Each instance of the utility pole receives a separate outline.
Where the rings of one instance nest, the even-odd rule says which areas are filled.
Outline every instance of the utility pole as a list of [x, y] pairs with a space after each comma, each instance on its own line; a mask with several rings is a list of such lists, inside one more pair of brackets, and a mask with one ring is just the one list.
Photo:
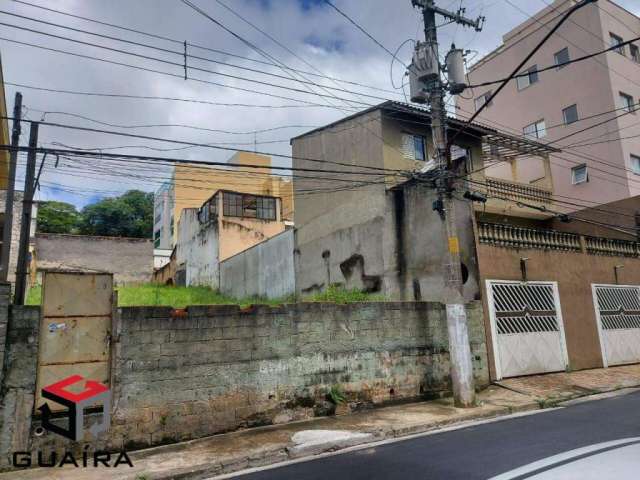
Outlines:
[[[443, 220], [444, 242], [446, 249], [443, 267], [445, 284], [444, 295], [446, 310], [450, 356], [450, 366], [455, 406], [463, 407], [475, 407], [475, 390], [467, 321], [463, 295], [463, 290], [459, 240], [457, 230], [454, 200], [452, 196], [452, 183], [455, 172], [451, 172], [450, 155], [450, 147], [447, 140], [447, 118], [445, 104], [445, 96], [447, 89], [441, 76], [442, 70], [439, 59], [436, 18], [436, 14], [444, 17], [451, 22], [481, 30], [484, 19], [481, 17], [474, 21], [464, 17], [464, 8], [455, 13], [436, 7], [434, 0], [412, 0], [412, 6], [422, 8], [424, 23], [425, 43], [418, 43], [410, 71], [412, 77], [412, 87], [423, 86], [423, 93], [416, 98], [412, 90], [412, 101], [429, 102], [431, 115], [431, 125], [437, 176], [436, 184], [438, 197], [433, 206]], [[457, 91], [453, 81], [449, 83], [450, 91], [454, 93]], [[461, 52], [453, 49], [451, 53]]]
[[2, 246], [0, 253], [0, 281], [6, 282], [8, 277], [10, 254], [12, 237], [13, 217], [13, 210], [18, 151], [21, 129], [22, 94], [18, 91], [15, 96], [13, 119], [13, 125], [11, 143], [9, 167], [6, 192]]
[[39, 122], [32, 122], [30, 128], [29, 148], [27, 162], [23, 200], [22, 217], [16, 276], [14, 303], [17, 305], [23, 305], [25, 300], [27, 276], [28, 274], [28, 259], [32, 209], [35, 190], [36, 150], [37, 150]]

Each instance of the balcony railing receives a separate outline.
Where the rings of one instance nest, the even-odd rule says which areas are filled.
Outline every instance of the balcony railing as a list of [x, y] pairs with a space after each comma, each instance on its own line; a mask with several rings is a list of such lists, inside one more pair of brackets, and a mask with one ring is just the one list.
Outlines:
[[580, 237], [574, 234], [558, 232], [549, 230], [541, 230], [500, 224], [486, 223], [480, 223], [478, 226], [480, 243], [513, 248], [529, 248], [549, 250], [572, 251], [581, 251]]
[[493, 196], [506, 198], [517, 201], [535, 201], [545, 203], [551, 203], [552, 196], [552, 192], [546, 189], [530, 185], [513, 182], [487, 177], [486, 179], [487, 193], [489, 197]]
[[619, 256], [636, 257], [640, 256], [640, 243], [636, 242], [616, 239], [610, 239], [598, 237], [585, 237], [586, 247], [587, 252], [593, 254], [602, 255]]
[[640, 257], [640, 242], [586, 236], [582, 237], [576, 234], [547, 230], [527, 228], [510, 225], [480, 222], [478, 225], [479, 243], [509, 248], [535, 249], [580, 252], [597, 255], [633, 257]]

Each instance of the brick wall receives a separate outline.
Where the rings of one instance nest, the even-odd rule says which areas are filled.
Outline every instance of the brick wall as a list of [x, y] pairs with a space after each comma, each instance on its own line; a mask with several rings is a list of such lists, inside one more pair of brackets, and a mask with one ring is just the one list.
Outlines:
[[[113, 440], [131, 446], [149, 445], [199, 437], [236, 428], [279, 423], [327, 414], [326, 394], [333, 385], [341, 385], [352, 410], [391, 401], [443, 394], [450, 389], [446, 323], [442, 305], [429, 303], [373, 303], [339, 306], [328, 304], [298, 304], [273, 308], [261, 306], [247, 312], [233, 306], [192, 307], [182, 314], [167, 308], [121, 308], [116, 353], [114, 426], [112, 430]], [[468, 309], [476, 378], [480, 386], [489, 383], [480, 304], [474, 302]]]
[[[89, 434], [84, 439], [94, 448], [131, 449], [200, 437], [239, 428], [280, 423], [332, 414], [335, 406], [326, 400], [331, 386], [339, 385], [347, 398], [349, 409], [356, 410], [395, 401], [434, 397], [447, 394], [450, 388], [446, 321], [443, 306], [435, 303], [367, 303], [347, 305], [310, 303], [273, 307], [261, 306], [243, 310], [236, 306], [213, 306], [191, 307], [185, 311], [162, 307], [132, 307], [119, 309], [113, 338], [111, 384], [113, 400], [111, 429], [94, 440]], [[13, 307], [0, 419], [0, 454], [5, 468], [11, 451], [47, 449], [80, 451], [84, 444], [71, 442], [53, 433], [35, 434], [40, 420], [32, 419], [38, 354], [39, 307]], [[475, 302], [467, 306], [475, 374], [478, 387], [489, 384], [481, 305]], [[87, 426], [98, 419], [99, 414], [86, 418]]]

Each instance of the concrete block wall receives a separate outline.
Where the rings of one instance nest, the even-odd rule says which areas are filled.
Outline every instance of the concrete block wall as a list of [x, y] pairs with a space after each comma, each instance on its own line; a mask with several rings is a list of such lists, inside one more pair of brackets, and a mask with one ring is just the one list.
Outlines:
[[[235, 306], [192, 307], [185, 311], [175, 311], [169, 308], [121, 308], [120, 313], [114, 377], [114, 423], [110, 434], [112, 442], [130, 448], [185, 440], [244, 427], [283, 423], [327, 414], [326, 395], [332, 386], [339, 385], [346, 395], [351, 409], [355, 410], [375, 404], [446, 394], [450, 388], [446, 322], [442, 305], [430, 303], [372, 303], [349, 305], [319, 304], [300, 304], [242, 310]], [[489, 384], [481, 306], [474, 302], [468, 309], [475, 375], [479, 386]]]
[[38, 335], [40, 320], [40, 307], [10, 306], [9, 328], [7, 333], [4, 370], [5, 374], [0, 391], [0, 469], [6, 467], [10, 463], [11, 452], [25, 450], [30, 444], [32, 436], [32, 416], [35, 400], [38, 348]]
[[0, 388], [3, 382], [5, 354], [7, 343], [7, 336], [9, 313], [9, 308], [11, 293], [11, 284], [7, 283], [0, 283]]
[[[447, 331], [444, 307], [436, 303], [366, 303], [345, 305], [305, 303], [276, 307], [260, 306], [244, 309], [234, 306], [201, 306], [180, 310], [163, 307], [130, 307], [117, 310], [112, 348], [111, 386], [113, 399], [111, 428], [96, 439], [87, 434], [84, 442], [71, 442], [53, 433], [35, 434], [40, 422], [33, 414], [36, 385], [40, 312], [38, 307], [11, 307], [0, 420], [0, 469], [7, 467], [12, 450], [71, 450], [77, 453], [88, 443], [92, 449], [132, 449], [196, 438], [246, 427], [283, 423], [331, 414], [335, 408], [326, 398], [332, 386], [340, 386], [352, 411], [390, 402], [447, 395], [450, 389]], [[489, 383], [484, 330], [480, 302], [468, 304], [468, 317], [476, 380], [479, 388]], [[100, 414], [96, 413], [84, 419], [86, 425], [95, 422]]]

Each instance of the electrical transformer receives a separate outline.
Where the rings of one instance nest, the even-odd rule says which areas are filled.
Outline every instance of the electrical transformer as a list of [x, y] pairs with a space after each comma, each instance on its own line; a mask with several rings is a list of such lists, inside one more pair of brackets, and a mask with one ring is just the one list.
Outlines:
[[462, 49], [456, 49], [453, 44], [451, 49], [446, 56], [446, 65], [449, 87], [449, 92], [454, 95], [462, 93], [466, 87], [466, 82], [464, 64], [464, 54]]

